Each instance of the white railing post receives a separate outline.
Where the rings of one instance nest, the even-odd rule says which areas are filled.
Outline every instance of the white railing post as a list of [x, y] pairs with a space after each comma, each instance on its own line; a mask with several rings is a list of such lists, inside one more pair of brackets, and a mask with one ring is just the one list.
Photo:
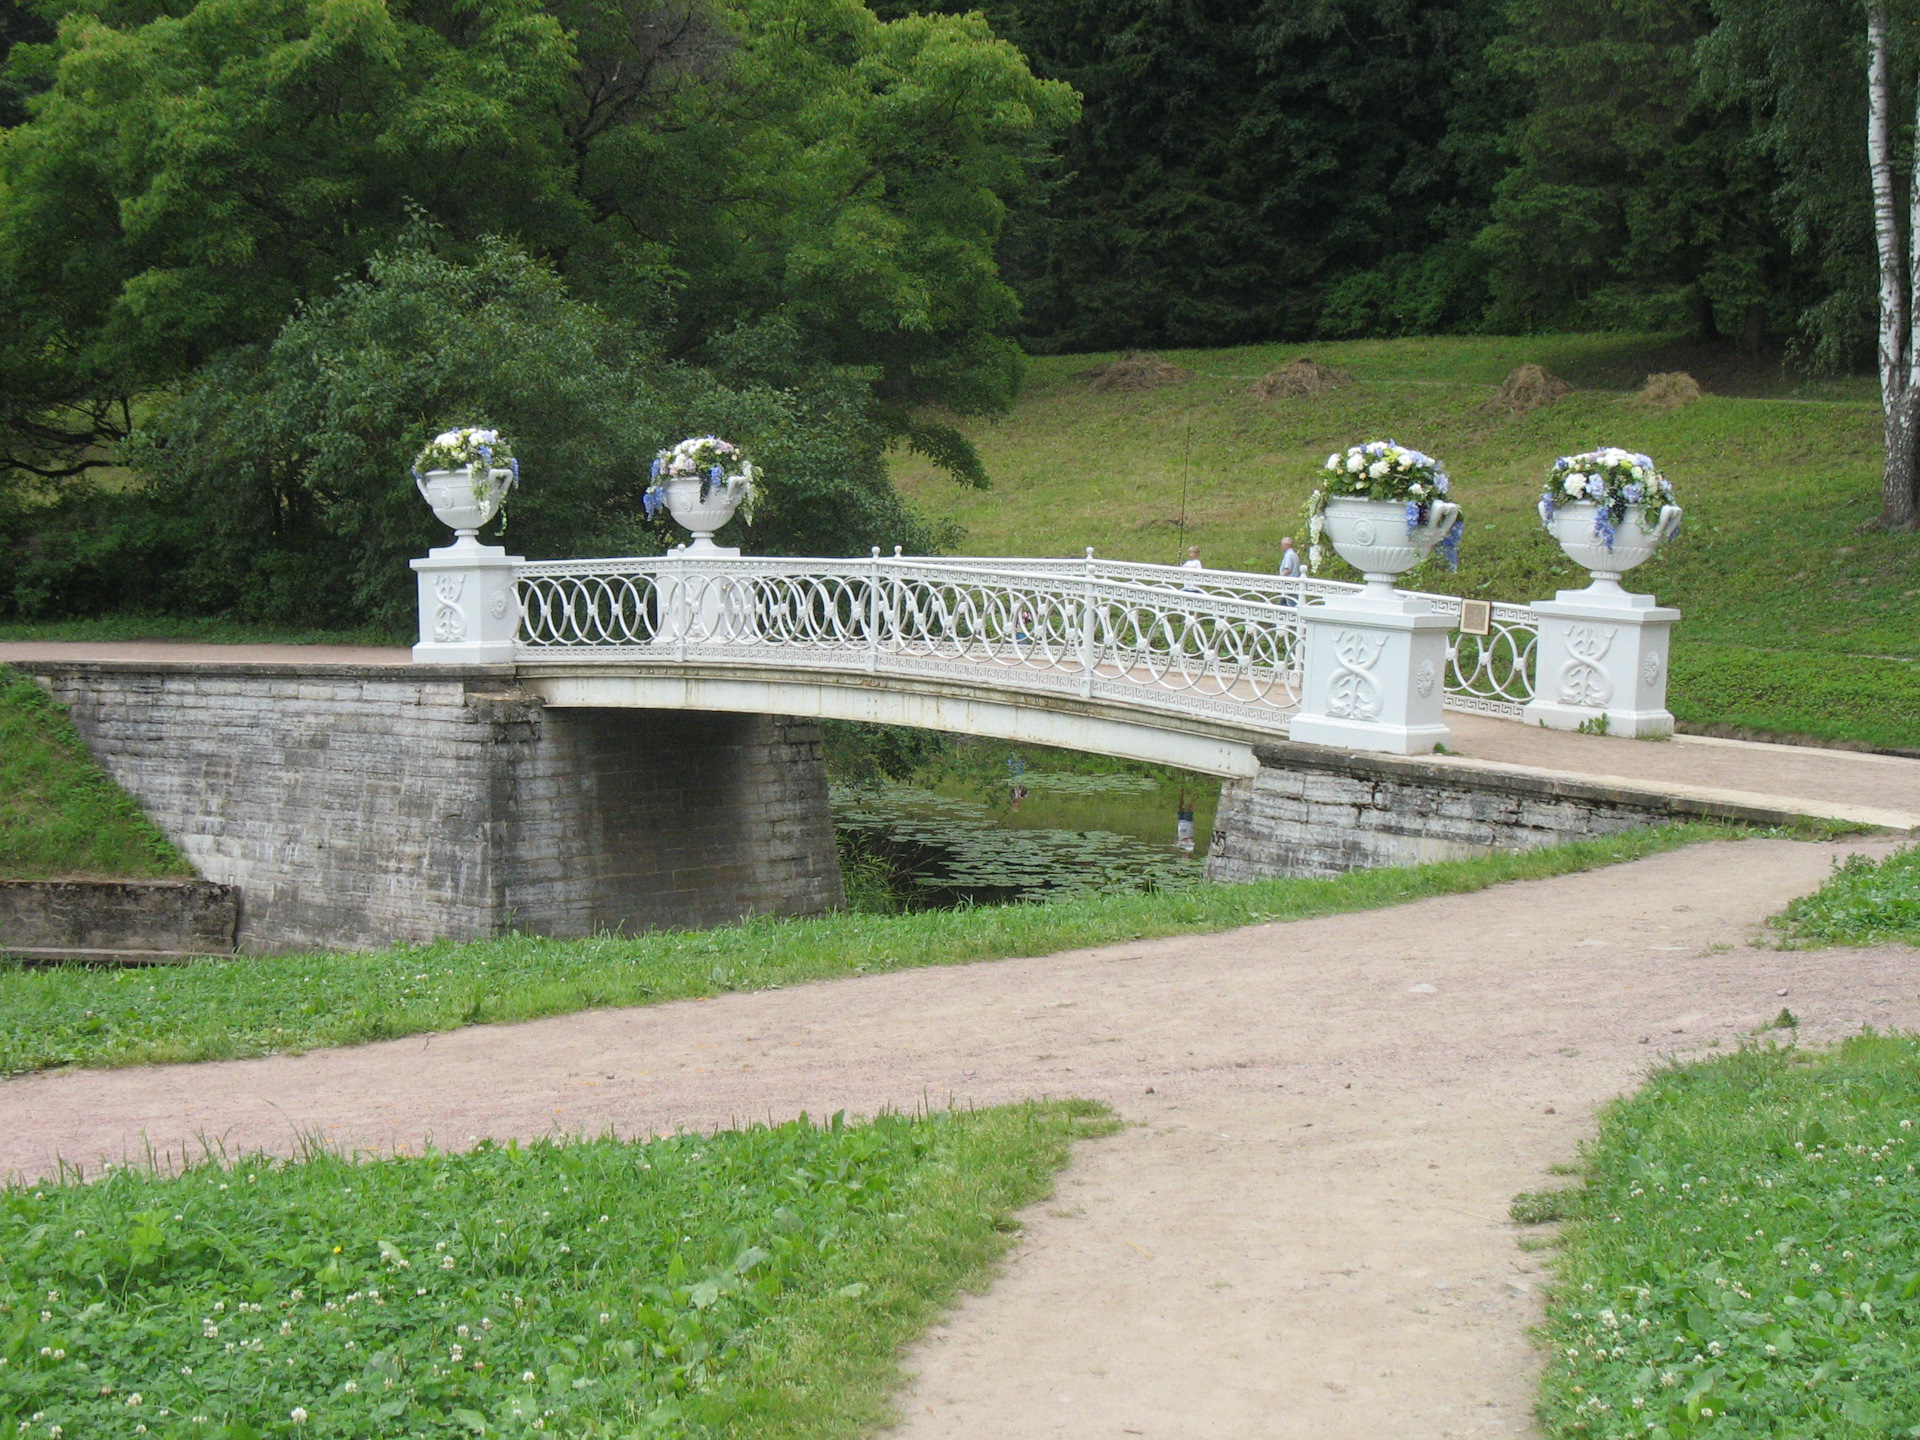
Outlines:
[[1093, 547], [1087, 547], [1085, 555], [1085, 574], [1083, 586], [1079, 652], [1081, 671], [1081, 698], [1091, 698], [1096, 662], [1095, 562]]
[[866, 666], [868, 673], [875, 673], [878, 667], [879, 633], [878, 599], [881, 568], [881, 554], [879, 545], [874, 545], [871, 550], [868, 579], [865, 624], [868, 647]]

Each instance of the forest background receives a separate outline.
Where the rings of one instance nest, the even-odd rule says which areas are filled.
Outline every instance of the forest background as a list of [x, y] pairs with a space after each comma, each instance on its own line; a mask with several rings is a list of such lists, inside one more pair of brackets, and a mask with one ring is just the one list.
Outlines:
[[513, 432], [532, 481], [507, 514], [513, 547], [538, 556], [658, 552], [669, 536], [639, 512], [639, 481], [657, 447], [712, 429], [747, 443], [777, 480], [751, 536], [758, 553], [862, 553], [872, 544], [936, 551], [959, 538], [903, 501], [887, 470], [901, 446], [971, 485], [989, 481], [965, 422], [1011, 406], [1029, 353], [1431, 334], [1681, 330], [1753, 357], [1831, 373], [1873, 364], [1879, 276], [1866, 152], [1868, 11], [1889, 23], [1898, 214], [1908, 214], [1919, 19], [1905, 0], [1000, 0], [981, 6], [820, 0], [0, 0], [0, 539], [16, 562], [0, 580], [0, 621], [143, 611], [312, 627], [403, 629], [412, 599], [404, 559], [442, 538], [406, 479], [411, 452], [444, 423], [487, 420]]

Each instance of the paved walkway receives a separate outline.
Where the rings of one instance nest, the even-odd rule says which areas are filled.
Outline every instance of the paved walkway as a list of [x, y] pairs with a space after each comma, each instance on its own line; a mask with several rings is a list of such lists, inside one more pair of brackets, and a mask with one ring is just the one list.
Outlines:
[[1819, 883], [1849, 846], [1754, 840], [1708, 845], [1604, 870], [1347, 916], [970, 966], [922, 970], [245, 1062], [49, 1074], [0, 1081], [0, 1173], [43, 1175], [58, 1155], [85, 1162], [212, 1142], [286, 1152], [311, 1130], [339, 1145], [382, 1149], [564, 1131], [638, 1133], [812, 1114], [1078, 1094], [1110, 1101], [1128, 1124], [1122, 1135], [1081, 1146], [1053, 1201], [1035, 1208], [1006, 1275], [987, 1294], [967, 1300], [913, 1352], [900, 1439], [1417, 1440], [1529, 1436], [1541, 1272], [1504, 1217], [1513, 1193], [1550, 1184], [1549, 1165], [1574, 1159], [1598, 1103], [1631, 1087], [1666, 1053], [1724, 1049], [1789, 1004], [1810, 1040], [1920, 1024], [1920, 954], [1908, 948], [1787, 953], [1751, 946], [1766, 915]]
[[[1765, 809], [1831, 817], [1904, 830], [1920, 829], [1920, 760], [1836, 750], [1681, 736], [1662, 743], [1587, 736], [1471, 714], [1448, 712], [1458, 758], [1433, 757], [1445, 764], [1514, 770], [1617, 785]], [[51, 660], [195, 664], [216, 663], [404, 666], [412, 662], [407, 649], [327, 646], [215, 645], [180, 642], [74, 643], [0, 643], [0, 662]]]

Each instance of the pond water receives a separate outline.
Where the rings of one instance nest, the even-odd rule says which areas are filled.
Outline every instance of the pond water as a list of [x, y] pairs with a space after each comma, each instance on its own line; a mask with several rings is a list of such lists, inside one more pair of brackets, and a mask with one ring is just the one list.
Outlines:
[[[904, 780], [833, 785], [830, 794], [851, 900], [858, 909], [919, 909], [1061, 898], [1078, 894], [1176, 888], [1199, 882], [1218, 798], [1218, 779], [1047, 751], [995, 752], [927, 766]], [[1181, 844], [1182, 809], [1191, 814], [1190, 841]]]

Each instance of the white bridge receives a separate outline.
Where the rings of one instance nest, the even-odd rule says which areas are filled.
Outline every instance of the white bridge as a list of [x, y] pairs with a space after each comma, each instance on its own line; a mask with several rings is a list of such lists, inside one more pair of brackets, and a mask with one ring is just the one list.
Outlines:
[[[736, 557], [710, 551], [644, 558], [527, 562], [495, 552], [473, 564], [455, 548], [421, 563], [422, 641], [416, 657], [512, 661], [522, 682], [555, 706], [664, 708], [848, 719], [970, 733], [1145, 759], [1227, 776], [1255, 773], [1254, 743], [1285, 738], [1301, 697], [1304, 652], [1301, 607], [1361, 590], [1342, 582], [1095, 560], [882, 557], [842, 560]], [[1443, 686], [1448, 707], [1517, 718], [1530, 699], [1539, 620], [1530, 607], [1430, 596], [1432, 610], [1453, 620]]]

